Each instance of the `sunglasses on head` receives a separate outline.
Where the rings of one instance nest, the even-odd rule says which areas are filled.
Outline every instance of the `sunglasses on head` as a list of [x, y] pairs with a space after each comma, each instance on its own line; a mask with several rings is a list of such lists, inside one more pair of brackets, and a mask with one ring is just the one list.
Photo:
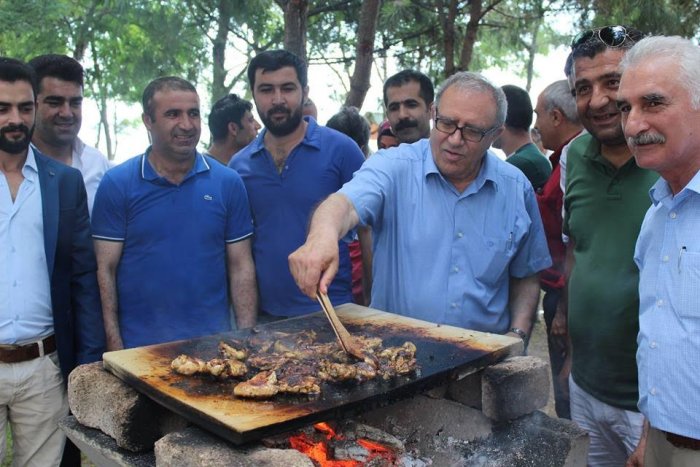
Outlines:
[[596, 37], [607, 46], [613, 48], [622, 46], [628, 38], [632, 39], [626, 28], [623, 26], [607, 26], [601, 28], [593, 29], [584, 31], [576, 35], [572, 41], [571, 48], [574, 49]]

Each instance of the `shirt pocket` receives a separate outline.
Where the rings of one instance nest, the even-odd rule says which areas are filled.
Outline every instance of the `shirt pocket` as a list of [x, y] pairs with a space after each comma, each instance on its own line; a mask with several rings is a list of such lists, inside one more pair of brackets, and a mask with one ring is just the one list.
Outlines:
[[482, 237], [482, 243], [479, 254], [474, 256], [476, 274], [478, 279], [485, 284], [495, 285], [508, 275], [508, 269], [513, 253], [512, 242], [513, 244], [512, 235], [507, 235], [501, 236], [486, 236]]
[[678, 267], [681, 278], [680, 283], [680, 296], [678, 302], [680, 306], [675, 309], [679, 317], [689, 319], [700, 319], [700, 252], [690, 252], [683, 249], [679, 256]]

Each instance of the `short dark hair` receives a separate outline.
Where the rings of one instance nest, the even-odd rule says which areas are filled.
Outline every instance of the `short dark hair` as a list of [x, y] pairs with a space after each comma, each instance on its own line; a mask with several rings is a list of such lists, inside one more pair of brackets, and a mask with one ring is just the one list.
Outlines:
[[228, 133], [228, 125], [232, 122], [236, 124], [239, 128], [243, 127], [241, 121], [246, 111], [252, 111], [252, 105], [249, 101], [242, 99], [237, 94], [229, 94], [215, 102], [210, 112], [208, 119], [208, 123], [210, 132], [214, 141], [221, 141], [225, 139]]
[[[634, 46], [637, 42], [644, 38], [645, 34], [636, 29], [622, 25], [626, 33], [624, 40], [620, 44], [613, 47], [607, 44], [600, 38], [600, 34], [594, 33], [586, 40], [573, 46], [571, 52], [573, 60], [583, 57], [592, 58], [608, 49], [612, 49], [627, 50]], [[590, 31], [595, 31], [608, 28], [597, 28]]]
[[419, 96], [423, 99], [426, 105], [428, 106], [434, 101], [434, 87], [430, 78], [424, 74], [416, 70], [410, 69], [400, 71], [386, 80], [383, 86], [383, 94], [384, 106], [388, 105], [387, 90], [390, 87], [399, 87], [412, 81], [418, 82], [420, 86]]
[[38, 84], [39, 92], [41, 92], [41, 82], [46, 77], [50, 77], [57, 78], [61, 80], [74, 83], [78, 85], [82, 88], [84, 85], [84, 70], [81, 64], [77, 61], [69, 56], [57, 54], [48, 54], [35, 57], [28, 62], [28, 65], [33, 68], [36, 74]]
[[0, 57], [0, 81], [12, 83], [19, 81], [23, 81], [28, 82], [31, 86], [35, 96], [37, 92], [36, 75], [33, 69], [22, 61], [16, 59], [5, 57]]
[[294, 68], [302, 88], [306, 87], [308, 83], [307, 72], [307, 65], [305, 61], [291, 52], [284, 50], [271, 50], [262, 52], [256, 55], [248, 65], [247, 74], [251, 89], [254, 89], [255, 81], [255, 72], [259, 67], [263, 72], [270, 71], [276, 71], [284, 67], [290, 66]]
[[501, 87], [506, 97], [507, 103], [507, 111], [505, 125], [508, 127], [525, 131], [529, 131], [533, 118], [533, 109], [530, 97], [526, 90], [514, 85], [506, 85]]
[[366, 118], [361, 115], [356, 107], [342, 107], [341, 110], [330, 118], [326, 124], [326, 126], [343, 133], [353, 139], [363, 152], [367, 152], [370, 135], [370, 127]]
[[155, 120], [153, 105], [153, 98], [156, 92], [161, 91], [165, 89], [177, 91], [188, 91], [196, 93], [196, 87], [188, 81], [178, 77], [170, 76], [155, 78], [145, 87], [142, 97], [142, 102], [143, 112], [153, 120]]

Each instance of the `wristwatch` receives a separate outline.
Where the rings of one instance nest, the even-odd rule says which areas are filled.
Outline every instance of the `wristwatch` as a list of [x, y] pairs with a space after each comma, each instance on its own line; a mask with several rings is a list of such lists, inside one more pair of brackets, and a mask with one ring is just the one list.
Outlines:
[[528, 336], [526, 332], [521, 329], [516, 327], [513, 327], [508, 331], [516, 334], [525, 342], [527, 342], [528, 338]]

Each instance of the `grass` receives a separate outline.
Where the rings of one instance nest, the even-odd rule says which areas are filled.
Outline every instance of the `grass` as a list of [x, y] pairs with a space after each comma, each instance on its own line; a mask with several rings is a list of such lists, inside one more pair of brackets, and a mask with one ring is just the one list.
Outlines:
[[6, 450], [5, 457], [2, 461], [1, 467], [8, 467], [11, 465], [12, 457], [12, 440], [9, 427], [9, 423], [6, 427]]

